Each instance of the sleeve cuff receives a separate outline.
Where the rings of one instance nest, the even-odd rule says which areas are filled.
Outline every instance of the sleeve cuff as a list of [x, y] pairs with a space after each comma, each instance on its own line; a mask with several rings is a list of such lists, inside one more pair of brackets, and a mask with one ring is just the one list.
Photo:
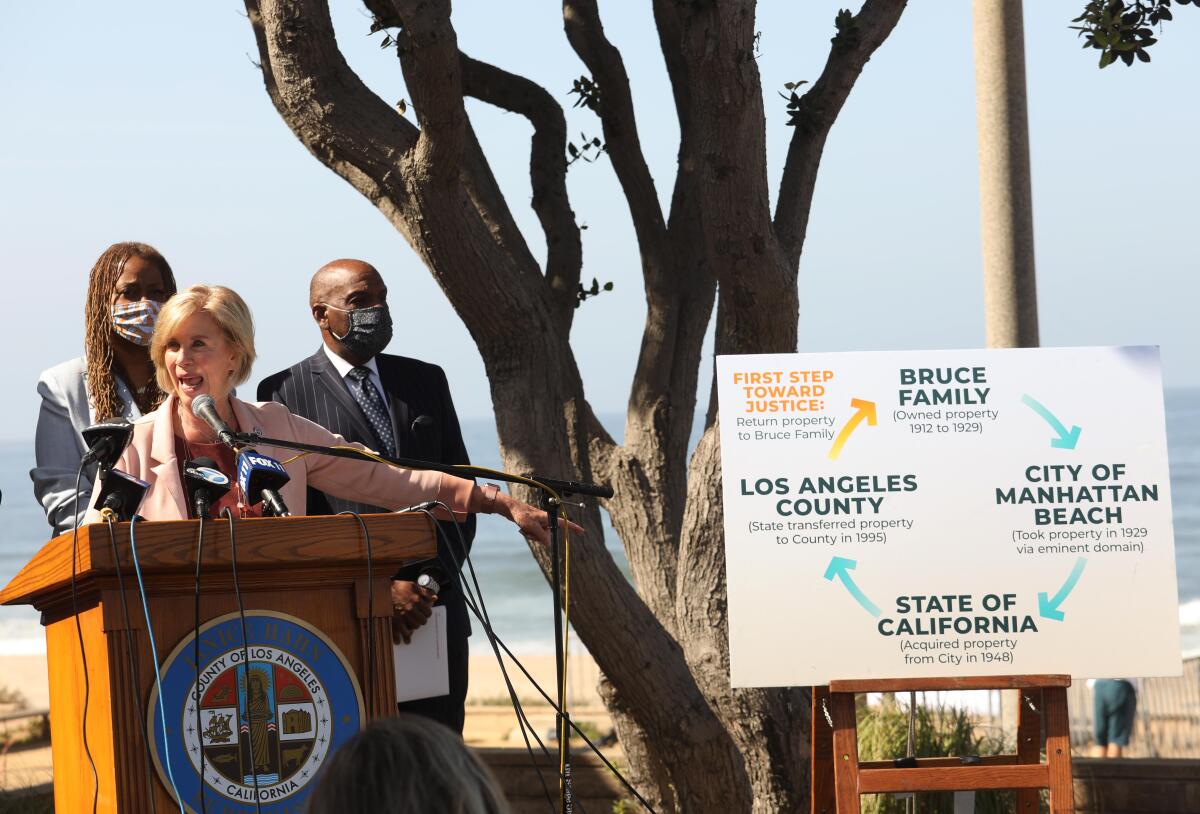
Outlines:
[[471, 499], [476, 486], [473, 481], [442, 473], [437, 499], [449, 506], [455, 515], [455, 520], [461, 522], [471, 510]]

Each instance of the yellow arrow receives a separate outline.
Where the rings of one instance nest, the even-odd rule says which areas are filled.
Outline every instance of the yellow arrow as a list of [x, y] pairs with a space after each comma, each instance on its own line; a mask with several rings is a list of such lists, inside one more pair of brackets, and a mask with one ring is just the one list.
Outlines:
[[855, 398], [851, 400], [851, 405], [856, 411], [839, 433], [828, 455], [829, 460], [836, 460], [840, 454], [849, 437], [860, 423], [865, 419], [869, 426], [875, 426], [877, 422], [876, 404], [874, 402]]

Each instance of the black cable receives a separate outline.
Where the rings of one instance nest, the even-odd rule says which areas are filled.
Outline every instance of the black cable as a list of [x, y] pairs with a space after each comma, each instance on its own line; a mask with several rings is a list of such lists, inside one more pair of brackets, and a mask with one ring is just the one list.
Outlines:
[[136, 546], [135, 526], [140, 517], [134, 515], [129, 520], [130, 543], [130, 551], [146, 624], [147, 637], [150, 647], [157, 697], [158, 711], [162, 721], [162, 728], [164, 756], [163, 766], [181, 814], [185, 814], [183, 801], [174, 778], [170, 752], [170, 743], [161, 677], [160, 662], [157, 652], [144, 580], [141, 571]]
[[199, 522], [195, 564], [194, 587], [193, 657], [196, 673], [196, 685], [193, 695], [195, 706], [195, 723], [199, 746], [200, 768], [200, 802], [201, 814], [207, 814], [206, 795], [205, 762], [200, 693], [201, 666], [199, 641], [201, 593], [201, 567], [206, 513], [198, 515]]
[[374, 694], [373, 690], [376, 672], [373, 609], [373, 556], [370, 535], [366, 523], [358, 512], [348, 511], [339, 512], [337, 516], [349, 515], [355, 518], [363, 532], [367, 556], [367, 644], [368, 650], [366, 662], [366, 683], [368, 691], [365, 698], [368, 721], [373, 707]]
[[70, 585], [72, 609], [80, 651], [84, 682], [84, 699], [82, 717], [82, 740], [85, 753], [94, 779], [92, 813], [96, 814], [98, 807], [99, 780], [95, 763], [89, 746], [87, 730], [87, 720], [90, 697], [90, 682], [85, 645], [79, 615], [77, 591], [77, 565], [78, 535], [80, 516], [78, 510], [79, 492], [84, 465], [81, 460], [77, 473], [75, 484], [74, 510], [75, 516], [72, 536], [71, 575]]
[[[497, 647], [502, 645], [511, 658], [511, 653], [494, 632], [470, 554], [459, 524], [454, 524], [455, 532], [464, 555], [463, 561], [455, 556], [448, 537], [438, 525], [438, 532], [442, 533], [461, 580], [464, 560], [474, 589], [464, 582], [459, 582], [464, 589], [464, 600], [482, 624], [507, 686], [519, 723], [529, 728], [542, 751], [543, 755], [549, 757], [550, 751], [534, 729], [513, 686], [506, 667]], [[523, 666], [519, 665], [526, 676], [544, 698], [550, 698]], [[539, 777], [552, 810], [558, 810], [539, 770]], [[582, 803], [572, 797], [572, 803], [576, 804], [582, 814], [586, 814], [586, 810]], [[560, 712], [558, 704], [552, 701], [550, 705], [556, 713]], [[561, 781], [566, 779], [561, 771], [555, 770]], [[449, 512], [449, 507], [442, 503], [442, 507]], [[478, 609], [472, 602], [478, 602]]]
[[127, 603], [114, 525], [111, 519], [107, 524], [117, 579], [121, 606], [125, 627], [126, 646], [132, 684], [131, 689], [137, 714], [138, 725], [137, 729], [145, 746], [144, 755], [146, 762], [146, 776], [152, 812], [156, 812], [156, 808], [151, 757], [152, 746], [146, 737], [146, 733], [142, 728], [145, 724], [145, 715], [141, 700], [139, 673], [134, 644], [132, 625]]
[[[231, 509], [227, 505], [220, 514], [228, 520], [228, 525], [230, 540], [232, 575], [235, 594], [243, 638], [243, 653], [247, 694], [250, 686], [250, 659], [248, 647], [248, 635], [244, 608], [237, 571], [236, 537], [234, 517]], [[251, 774], [255, 796], [255, 803], [256, 811], [261, 814], [261, 804], [256, 767], [253, 760], [253, 753], [251, 749]]]
[[[540, 685], [522, 663], [495, 633], [491, 625], [472, 560], [460, 527], [456, 524], [455, 529], [465, 562], [475, 588], [475, 593], [463, 582], [465, 601], [472, 612], [484, 627], [490, 643], [501, 648], [521, 671], [526, 678], [542, 697], [555, 711], [559, 712], [558, 705]], [[602, 752], [587, 736], [574, 721], [567, 716], [567, 721], [572, 728], [621, 783], [648, 812], [655, 814], [655, 810], [605, 756]], [[458, 559], [449, 544], [449, 538], [445, 537], [448, 549], [461, 576], [463, 563]], [[499, 665], [506, 681], [511, 686], [502, 659]], [[476, 608], [471, 600], [477, 596], [480, 608]], [[579, 799], [573, 801], [578, 805]], [[438, 526], [439, 534], [442, 526]], [[543, 750], [548, 752], [543, 745]], [[446, 510], [445, 504], [441, 504]]]
[[[473, 566], [461, 530], [456, 524], [455, 529], [461, 547], [466, 555], [466, 563], [475, 589], [464, 582], [459, 583], [464, 590], [464, 601], [483, 626], [506, 685], [532, 761], [534, 760], [525, 732], [526, 728], [532, 733], [544, 757], [551, 757], [550, 750], [540, 737], [525, 711], [498, 648], [502, 647], [512, 657], [511, 652], [494, 631]], [[539, 779], [551, 810], [558, 812], [550, 791], [540, 770], [535, 763], [534, 767], [538, 771]], [[528, 671], [518, 661], [518, 666], [541, 695], [549, 701], [549, 697]], [[461, 577], [463, 564], [455, 557], [456, 567]], [[552, 700], [549, 705], [558, 713], [560, 707]], [[577, 805], [582, 814], [586, 814], [586, 809], [581, 802]], [[448, 536], [444, 535], [447, 541], [447, 548], [453, 558], [454, 554], [449, 544]], [[556, 771], [560, 779], [565, 779], [560, 771]]]
[[[540, 766], [534, 754], [529, 740], [528, 731], [532, 731], [535, 739], [545, 755], [550, 753], [528, 720], [496, 647], [490, 622], [480, 618], [501, 670], [511, 702], [514, 708], [531, 765], [536, 773], [551, 811], [557, 810]], [[460, 589], [464, 591], [464, 600], [478, 618], [480, 615], [472, 600], [474, 596], [462, 578], [462, 562], [455, 556], [448, 537], [430, 509], [420, 509], [432, 522], [437, 534], [446, 541], [446, 548], [454, 562], [456, 575], [459, 579]], [[456, 522], [455, 527], [464, 552], [468, 549]], [[440, 505], [449, 511], [445, 503], [436, 500], [434, 505]]]

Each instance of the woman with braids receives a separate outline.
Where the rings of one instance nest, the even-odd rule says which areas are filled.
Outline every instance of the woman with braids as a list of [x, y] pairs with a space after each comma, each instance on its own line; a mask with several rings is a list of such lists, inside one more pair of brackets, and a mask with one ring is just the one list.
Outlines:
[[166, 397], [157, 382], [149, 352], [151, 338], [161, 304], [177, 291], [171, 267], [157, 250], [140, 242], [120, 242], [106, 249], [91, 269], [84, 315], [84, 356], [60, 364], [42, 373], [37, 388], [42, 400], [35, 440], [36, 467], [30, 472], [34, 491], [56, 536], [72, 529], [77, 515], [83, 517], [96, 473], [94, 464], [84, 471], [76, 505], [75, 481], [79, 464], [86, 449], [80, 431], [100, 420], [117, 417], [132, 420], [154, 409]]

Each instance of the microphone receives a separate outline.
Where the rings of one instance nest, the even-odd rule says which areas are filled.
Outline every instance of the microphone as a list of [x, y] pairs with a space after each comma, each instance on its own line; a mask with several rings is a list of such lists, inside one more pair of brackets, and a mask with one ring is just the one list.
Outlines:
[[196, 517], [206, 519], [210, 517], [211, 506], [228, 492], [231, 487], [231, 480], [216, 467], [216, 463], [209, 457], [201, 457], [186, 462], [184, 466], [184, 480], [189, 502], [193, 508]]
[[133, 425], [123, 418], [117, 417], [104, 420], [83, 430], [82, 435], [85, 443], [89, 448], [81, 460], [82, 466], [97, 462], [102, 472], [106, 472], [113, 467], [132, 437]]
[[93, 508], [99, 510], [110, 509], [116, 514], [119, 521], [128, 521], [135, 513], [149, 487], [148, 483], [118, 469], [109, 468], [101, 480], [101, 488]]
[[243, 449], [238, 455], [238, 478], [239, 486], [245, 496], [248, 506], [263, 501], [266, 512], [271, 516], [285, 517], [291, 515], [277, 490], [290, 481], [290, 477], [285, 468], [276, 460], [251, 449]]
[[418, 433], [418, 431], [427, 428], [432, 427], [434, 423], [434, 420], [430, 415], [423, 414], [416, 417], [411, 424], [411, 429], [414, 433]]
[[192, 413], [206, 422], [217, 434], [221, 442], [236, 450], [236, 435], [220, 416], [216, 408], [215, 401], [211, 395], [203, 394], [192, 401]]

